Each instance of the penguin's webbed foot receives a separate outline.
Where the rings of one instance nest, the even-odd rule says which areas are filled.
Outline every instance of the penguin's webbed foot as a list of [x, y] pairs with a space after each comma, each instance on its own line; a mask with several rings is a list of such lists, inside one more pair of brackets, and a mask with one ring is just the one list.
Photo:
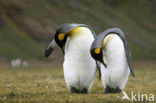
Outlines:
[[85, 88], [80, 92], [83, 94], [87, 94], [88, 92], [89, 91]]
[[112, 88], [109, 88], [111, 87], [107, 85], [105, 89], [105, 94], [110, 93], [121, 93], [122, 90], [117, 86], [116, 89]]
[[115, 88], [117, 89], [112, 89], [112, 93], [121, 93], [121, 89], [118, 87]]
[[71, 87], [71, 93], [79, 93], [81, 92], [74, 87]]
[[79, 90], [74, 87], [71, 87], [71, 93], [76, 93], [87, 94], [88, 92], [88, 91], [85, 87], [83, 90]]
[[110, 86], [106, 85], [105, 92], [105, 94], [110, 93], [111, 93], [111, 89]]

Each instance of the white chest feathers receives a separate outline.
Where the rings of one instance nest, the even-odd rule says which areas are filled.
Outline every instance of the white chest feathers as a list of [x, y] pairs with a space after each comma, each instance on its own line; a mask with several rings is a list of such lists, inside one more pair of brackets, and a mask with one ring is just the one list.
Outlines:
[[129, 73], [128, 64], [127, 66], [127, 61], [126, 57], [125, 50], [123, 42], [118, 35], [114, 34], [109, 34], [111, 35], [106, 36], [103, 43], [103, 51], [104, 57], [103, 55], [104, 60], [107, 65], [107, 69], [102, 65], [101, 64], [102, 79], [104, 87], [106, 87], [106, 85], [109, 85], [110, 87], [116, 89], [114, 88], [118, 87], [122, 90], [124, 87], [128, 79]]
[[94, 39], [92, 32], [87, 28], [85, 27], [77, 27], [79, 28], [75, 28], [75, 30], [72, 30], [69, 34], [70, 37], [68, 39], [66, 43], [65, 48], [64, 65], [63, 63], [64, 71], [64, 75], [68, 88], [71, 89], [71, 85], [72, 86], [76, 88], [82, 90], [83, 88], [87, 88], [85, 89], [89, 90], [91, 86], [95, 76], [96, 70], [96, 65], [95, 60], [91, 57], [90, 52], [90, 48], [92, 43]]

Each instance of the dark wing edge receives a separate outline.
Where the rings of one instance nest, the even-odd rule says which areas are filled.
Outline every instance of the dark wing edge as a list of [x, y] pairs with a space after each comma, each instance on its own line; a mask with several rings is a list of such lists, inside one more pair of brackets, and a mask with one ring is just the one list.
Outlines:
[[124, 46], [126, 53], [126, 57], [129, 68], [130, 71], [133, 77], [135, 77], [135, 74], [132, 66], [131, 57], [131, 51], [129, 46], [126, 40], [125, 35], [120, 28], [115, 28], [116, 30], [115, 31], [119, 36], [122, 40], [124, 44]]
[[129, 68], [131, 73], [134, 78], [135, 76], [135, 74], [132, 66], [131, 57], [131, 53], [130, 48], [127, 42], [126, 41], [125, 39], [124, 44], [125, 50], [126, 52], [126, 56]]

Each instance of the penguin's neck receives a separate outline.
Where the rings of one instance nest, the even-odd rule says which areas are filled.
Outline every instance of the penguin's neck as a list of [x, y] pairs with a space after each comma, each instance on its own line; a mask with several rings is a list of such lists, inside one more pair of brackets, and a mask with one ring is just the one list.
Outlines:
[[118, 35], [116, 34], [110, 34], [108, 35], [104, 38], [102, 47], [105, 48], [109, 41], [114, 38], [118, 37]]
[[79, 36], [83, 34], [85, 33], [83, 32], [85, 32], [89, 29], [85, 27], [77, 27], [75, 28], [68, 33], [68, 36], [72, 37]]

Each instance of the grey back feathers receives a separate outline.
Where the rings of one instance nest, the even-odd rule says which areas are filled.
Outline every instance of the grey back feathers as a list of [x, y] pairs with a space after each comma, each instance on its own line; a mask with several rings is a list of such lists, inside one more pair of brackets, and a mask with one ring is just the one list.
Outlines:
[[131, 59], [131, 52], [129, 46], [127, 42], [124, 34], [121, 29], [117, 28], [110, 28], [112, 29], [107, 29], [107, 30], [99, 34], [96, 38], [92, 44], [91, 49], [92, 50], [98, 48], [102, 48], [103, 41], [106, 36], [113, 33], [118, 35], [120, 37], [124, 44], [124, 46], [126, 53], [127, 62], [131, 73], [134, 78], [135, 76], [135, 74], [132, 66]]

